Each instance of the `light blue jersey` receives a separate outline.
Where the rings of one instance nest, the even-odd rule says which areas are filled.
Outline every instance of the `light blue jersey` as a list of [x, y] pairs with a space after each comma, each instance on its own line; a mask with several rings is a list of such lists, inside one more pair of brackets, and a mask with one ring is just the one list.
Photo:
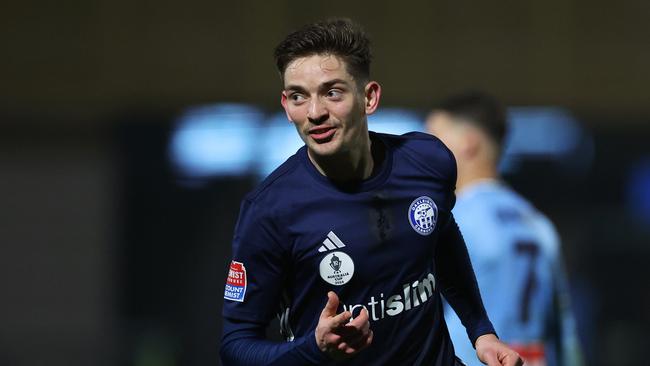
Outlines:
[[[567, 286], [563, 270], [558, 236], [551, 222], [528, 202], [507, 186], [494, 180], [484, 180], [460, 192], [453, 212], [466, 242], [485, 307], [501, 340], [516, 348], [529, 361], [527, 365], [582, 365], [575, 329], [575, 322], [569, 308]], [[453, 310], [445, 304], [445, 317], [457, 355], [469, 365], [481, 365], [462, 325]]]

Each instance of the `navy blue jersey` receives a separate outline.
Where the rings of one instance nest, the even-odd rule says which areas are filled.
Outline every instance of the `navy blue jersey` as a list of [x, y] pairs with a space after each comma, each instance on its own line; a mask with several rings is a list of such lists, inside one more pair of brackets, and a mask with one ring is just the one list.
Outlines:
[[[466, 325], [470, 340], [494, 331], [483, 307], [464, 243], [451, 213], [455, 200], [456, 165], [452, 154], [439, 140], [427, 134], [415, 133], [398, 136], [370, 132], [372, 141], [386, 147], [382, 164], [369, 179], [346, 186], [337, 185], [318, 172], [308, 158], [306, 147], [300, 149], [244, 199], [233, 241], [233, 257], [226, 286], [224, 309], [224, 330], [221, 348], [222, 361], [227, 365], [254, 364], [300, 365], [309, 364], [335, 364], [317, 348], [314, 331], [330, 290], [337, 293], [341, 302], [338, 312], [349, 310], [355, 317], [364, 306], [368, 310], [374, 338], [370, 346], [340, 365], [454, 365], [454, 350], [445, 324], [440, 295], [442, 291]], [[280, 308], [282, 330], [288, 342], [276, 343], [264, 340], [264, 328], [277, 313]]]

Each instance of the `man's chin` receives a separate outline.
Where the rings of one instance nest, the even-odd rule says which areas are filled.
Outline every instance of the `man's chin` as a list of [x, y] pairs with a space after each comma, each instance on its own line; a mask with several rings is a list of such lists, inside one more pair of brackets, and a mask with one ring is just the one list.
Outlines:
[[337, 154], [340, 150], [338, 145], [334, 141], [330, 141], [325, 143], [320, 143], [312, 142], [308, 147], [312, 156], [317, 157], [331, 157]]

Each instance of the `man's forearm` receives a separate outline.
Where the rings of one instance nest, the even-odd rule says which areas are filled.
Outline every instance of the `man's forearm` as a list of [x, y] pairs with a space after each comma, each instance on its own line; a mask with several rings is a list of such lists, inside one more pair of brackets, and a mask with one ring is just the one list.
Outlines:
[[459, 317], [467, 330], [468, 336], [473, 344], [479, 336], [489, 333], [496, 333], [485, 311], [467, 249], [456, 223], [452, 220], [442, 233], [435, 257], [437, 272], [441, 285], [442, 292], [447, 300]]
[[264, 328], [235, 322], [224, 318], [224, 334], [221, 345], [220, 353], [221, 361], [225, 366], [236, 365], [250, 365], [299, 366], [308, 364], [317, 365], [327, 360], [327, 356], [318, 349], [313, 331], [304, 337], [298, 338], [291, 342], [275, 342], [264, 339]]

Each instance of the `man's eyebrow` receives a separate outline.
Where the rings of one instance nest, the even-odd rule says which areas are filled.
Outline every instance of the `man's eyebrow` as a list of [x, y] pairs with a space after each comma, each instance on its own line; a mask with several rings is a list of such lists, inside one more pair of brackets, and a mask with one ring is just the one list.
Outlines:
[[291, 84], [284, 87], [285, 91], [293, 91], [304, 92], [305, 90], [306, 89], [301, 86]]
[[342, 84], [346, 85], [350, 84], [345, 80], [341, 79], [334, 79], [323, 83], [321, 87], [328, 88], [336, 84]]
[[[322, 83], [319, 88], [322, 89], [330, 88], [334, 85], [338, 84], [349, 85], [349, 82], [343, 79], [337, 79], [339, 78], [330, 80], [327, 81]], [[303, 87], [299, 85], [290, 84], [283, 88], [287, 91], [296, 91], [303, 92], [307, 90]]]

